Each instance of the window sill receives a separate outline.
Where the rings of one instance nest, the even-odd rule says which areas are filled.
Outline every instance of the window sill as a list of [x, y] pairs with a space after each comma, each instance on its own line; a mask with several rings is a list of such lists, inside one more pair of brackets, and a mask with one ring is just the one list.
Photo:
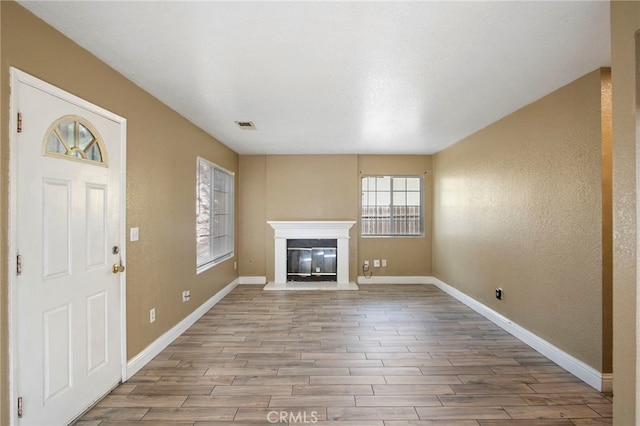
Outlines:
[[210, 269], [234, 257], [234, 253], [232, 251], [232, 253], [202, 265], [197, 266], [196, 273], [197, 275]]
[[360, 237], [365, 239], [376, 238], [424, 238], [426, 234], [417, 234], [415, 235], [360, 235]]

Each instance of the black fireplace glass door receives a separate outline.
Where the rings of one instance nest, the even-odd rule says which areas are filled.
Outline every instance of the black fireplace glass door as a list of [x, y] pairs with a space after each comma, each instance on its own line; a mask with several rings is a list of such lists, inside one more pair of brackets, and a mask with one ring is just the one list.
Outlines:
[[288, 275], [306, 276], [310, 276], [312, 269], [312, 248], [301, 248], [297, 247], [288, 249]]
[[316, 248], [314, 247], [312, 251], [312, 261], [311, 268], [312, 274], [316, 275], [335, 276], [336, 274], [336, 248]]
[[287, 239], [287, 281], [337, 281], [337, 239]]

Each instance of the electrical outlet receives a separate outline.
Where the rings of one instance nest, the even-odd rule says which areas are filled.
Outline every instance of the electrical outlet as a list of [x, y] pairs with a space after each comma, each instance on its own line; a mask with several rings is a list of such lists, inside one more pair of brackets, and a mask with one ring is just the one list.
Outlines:
[[156, 313], [155, 308], [151, 308], [149, 312], [149, 319], [150, 323], [153, 323], [155, 321], [156, 317]]
[[380, 261], [379, 259], [375, 259], [373, 262], [374, 267], [380, 267]]
[[364, 267], [367, 268], [369, 267], [369, 262], [370, 261], [366, 260], [364, 262]]
[[186, 302], [190, 300], [190, 290], [186, 290], [182, 292], [182, 298], [183, 302]]
[[496, 288], [495, 293], [496, 298], [499, 300], [503, 299], [502, 298], [502, 292], [503, 292], [501, 288]]
[[386, 267], [387, 265], [387, 261], [386, 259], [382, 259], [381, 262], [382, 267]]

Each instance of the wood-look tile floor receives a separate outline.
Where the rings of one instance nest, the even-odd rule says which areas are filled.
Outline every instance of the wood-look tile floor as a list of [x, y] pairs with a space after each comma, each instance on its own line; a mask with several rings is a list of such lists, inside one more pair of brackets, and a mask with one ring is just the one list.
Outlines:
[[367, 285], [356, 291], [264, 291], [259, 286], [240, 286], [235, 289], [129, 381], [119, 386], [78, 421], [78, 426], [99, 425], [256, 425], [287, 424], [400, 426], [405, 425], [494, 426], [512, 425], [547, 426], [612, 424], [612, 399], [594, 390], [549, 360], [434, 286], [424, 285]]

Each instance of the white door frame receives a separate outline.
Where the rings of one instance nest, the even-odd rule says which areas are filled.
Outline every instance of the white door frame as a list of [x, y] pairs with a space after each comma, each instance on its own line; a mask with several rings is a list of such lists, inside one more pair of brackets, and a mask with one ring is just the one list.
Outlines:
[[[126, 265], [126, 119], [67, 92], [32, 76], [18, 69], [10, 67], [11, 90], [9, 137], [10, 141], [9, 184], [9, 212], [8, 225], [9, 247], [8, 253], [9, 313], [9, 370], [10, 425], [17, 424], [17, 391], [16, 386], [15, 359], [17, 355], [17, 323], [15, 310], [17, 277], [17, 254], [18, 250], [16, 222], [17, 214], [17, 149], [17, 122], [18, 106], [16, 92], [19, 83], [27, 84], [63, 100], [119, 123], [121, 131], [120, 138], [121, 147], [120, 189], [120, 228], [119, 232], [122, 260]], [[126, 321], [126, 272], [119, 273], [120, 307], [120, 329], [121, 345], [120, 368], [122, 381], [127, 380]]]

